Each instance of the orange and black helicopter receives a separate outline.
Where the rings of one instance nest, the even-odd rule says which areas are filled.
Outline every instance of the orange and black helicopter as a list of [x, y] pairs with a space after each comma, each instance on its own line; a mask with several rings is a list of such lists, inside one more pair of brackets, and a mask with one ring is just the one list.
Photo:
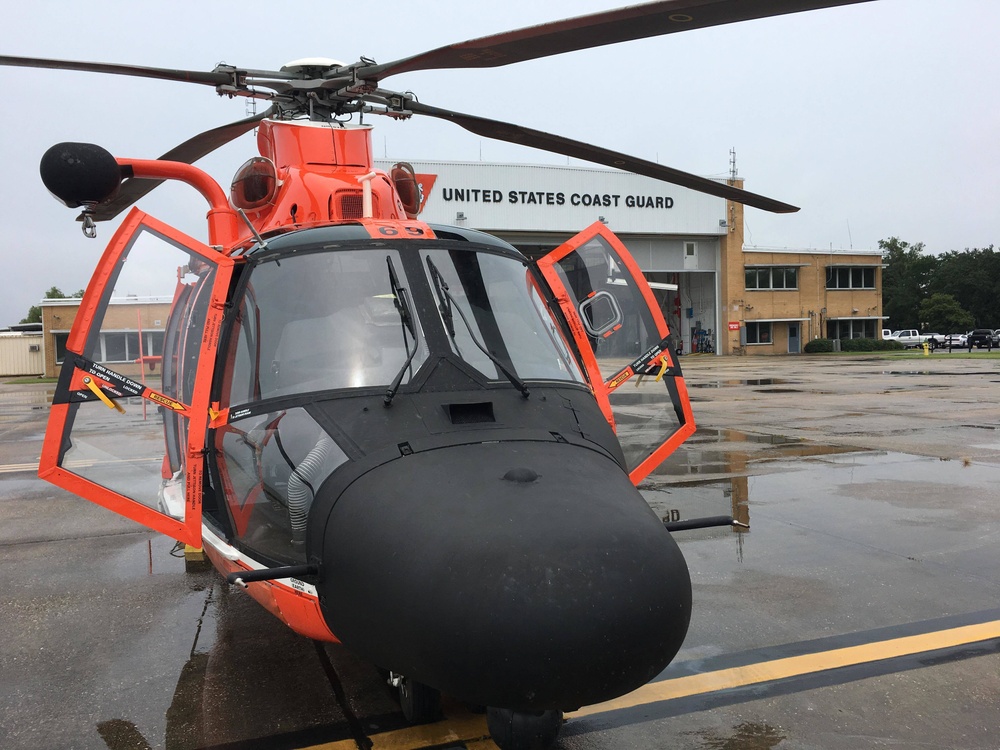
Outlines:
[[[664, 525], [635, 486], [695, 431], [693, 415], [672, 339], [655, 296], [623, 244], [600, 221], [538, 260], [530, 260], [504, 241], [474, 230], [421, 222], [419, 184], [409, 164], [374, 169], [369, 126], [344, 121], [369, 112], [403, 120], [417, 114], [450, 121], [474, 133], [611, 166], [770, 211], [795, 211], [794, 207], [729, 185], [548, 133], [423, 104], [411, 94], [381, 88], [382, 80], [410, 71], [491, 67], [695, 28], [845, 4], [856, 0], [667, 0], [564, 20], [442, 47], [388, 63], [304, 59], [270, 72], [222, 65], [209, 72], [4, 56], [0, 64], [156, 78], [210, 86], [220, 94], [270, 100], [268, 111], [200, 134], [154, 160], [119, 158], [92, 144], [59, 143], [41, 158], [44, 185], [69, 208], [81, 208], [84, 233], [93, 236], [95, 222], [113, 219], [166, 179], [192, 185], [208, 203], [206, 244], [132, 207], [109, 243], [91, 280], [65, 348], [39, 470], [42, 478], [207, 553], [215, 567], [301, 635], [344, 644], [388, 673], [412, 722], [434, 717], [440, 692], [487, 708], [490, 731], [501, 748], [544, 747], [555, 741], [564, 712], [622, 695], [656, 676], [681, 648], [692, 607], [690, 574], [670, 531], [734, 523], [725, 516]], [[615, 409], [620, 387], [645, 380], [660, 396], [672, 426], [642, 446], [616, 435]], [[241, 166], [227, 191], [192, 162], [255, 128], [260, 153]], [[125, 321], [119, 293], [154, 278], [168, 279], [162, 299]], [[110, 413], [137, 399], [144, 418]]]

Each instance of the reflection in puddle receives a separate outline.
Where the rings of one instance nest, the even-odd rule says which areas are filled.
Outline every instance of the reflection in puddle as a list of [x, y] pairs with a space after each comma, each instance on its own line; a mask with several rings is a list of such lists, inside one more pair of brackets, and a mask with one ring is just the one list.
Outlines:
[[[644, 482], [639, 487], [650, 506], [662, 520], [671, 522], [702, 517], [725, 515], [743, 523], [749, 523], [748, 501], [749, 497], [748, 477], [743, 476], [718, 481], [702, 482], [692, 482], [670, 485], [655, 485]], [[722, 533], [713, 530], [714, 536], [725, 536], [732, 532], [728, 527], [721, 527]]]
[[801, 438], [778, 435], [750, 433], [733, 429], [698, 428], [695, 434], [688, 440], [687, 444], [706, 442], [745, 442], [761, 444], [780, 445], [803, 442]]
[[42, 390], [20, 390], [5, 392], [0, 392], [0, 408], [12, 407], [16, 406], [23, 407], [37, 407], [44, 408], [49, 405], [51, 405], [54, 394], [54, 388], [49, 388]]
[[54, 396], [54, 388], [33, 390], [23, 389], [5, 392], [0, 391], [0, 423], [12, 423], [24, 421], [25, 416], [33, 413], [46, 414]]
[[700, 428], [681, 448], [672, 455], [650, 475], [650, 481], [658, 478], [756, 473], [749, 466], [787, 458], [827, 456], [857, 452], [856, 447], [812, 443], [800, 438], [781, 435], [758, 434], [729, 429], [712, 429]]
[[[820, 444], [790, 436], [752, 433], [731, 429], [701, 428], [638, 486], [654, 513], [664, 521], [688, 520], [712, 516], [729, 516], [752, 527], [750, 516], [751, 479], [778, 472], [784, 476], [804, 467], [797, 459], [822, 459], [824, 465], [836, 464], [840, 459], [851, 460], [871, 453], [854, 447]], [[724, 538], [736, 534], [738, 561], [743, 562], [744, 536], [749, 530], [736, 527], [718, 527], [682, 533], [684, 539]]]

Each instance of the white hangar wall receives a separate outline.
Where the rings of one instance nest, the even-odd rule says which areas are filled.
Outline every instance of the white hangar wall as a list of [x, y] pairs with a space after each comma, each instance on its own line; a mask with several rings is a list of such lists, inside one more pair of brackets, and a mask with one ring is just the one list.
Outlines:
[[[545, 232], [574, 233], [603, 217], [617, 234], [682, 235], [725, 235], [725, 200], [622, 171], [566, 166], [541, 166], [469, 162], [411, 162], [420, 178], [424, 201], [421, 219], [428, 222], [463, 225], [486, 231]], [[381, 168], [389, 168], [393, 162], [381, 160], [376, 163]]]

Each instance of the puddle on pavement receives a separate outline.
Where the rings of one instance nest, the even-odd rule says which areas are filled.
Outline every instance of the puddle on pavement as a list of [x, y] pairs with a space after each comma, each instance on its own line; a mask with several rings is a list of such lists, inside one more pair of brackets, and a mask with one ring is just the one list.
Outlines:
[[669, 483], [677, 478], [698, 476], [757, 473], [771, 470], [758, 467], [762, 464], [783, 459], [820, 457], [857, 452], [857, 447], [821, 444], [790, 436], [752, 433], [729, 429], [700, 428], [682, 447], [664, 461], [648, 478], [647, 482], [655, 484], [664, 482]]
[[[313, 642], [297, 635], [239, 588], [226, 586], [214, 571], [185, 573], [183, 560], [171, 556], [172, 541], [155, 536], [150, 544], [144, 539], [123, 546], [107, 557], [105, 571], [118, 587], [126, 586], [130, 592], [130, 607], [137, 619], [114, 645], [114, 654], [100, 678], [102, 683], [136, 691], [143, 698], [137, 703], [131, 695], [98, 707], [91, 737], [111, 750], [140, 750], [159, 747], [180, 748], [235, 746], [247, 742], [264, 748], [262, 739], [275, 734], [274, 716], [281, 716], [283, 728], [305, 733], [324, 726], [325, 731], [303, 739], [303, 745], [338, 740], [350, 735], [339, 727], [344, 721]], [[147, 689], [145, 674], [156, 674], [163, 678], [163, 688]], [[106, 643], [92, 648], [113, 649]]]
[[54, 394], [54, 388], [47, 388], [43, 390], [20, 390], [8, 392], [0, 392], [0, 423], [12, 423], [24, 420], [25, 415], [33, 413], [46, 414], [51, 405]]
[[884, 375], [901, 376], [926, 375], [935, 375], [950, 378], [958, 376], [995, 376], [997, 371], [974, 371], [942, 372], [923, 370], [897, 370], [887, 371], [883, 370], [880, 374]]
[[744, 722], [733, 728], [731, 736], [725, 737], [717, 730], [707, 730], [702, 732], [689, 734], [700, 737], [703, 743], [701, 747], [705, 750], [770, 750], [776, 747], [786, 739], [783, 730], [765, 723], [763, 724]]
[[51, 404], [54, 394], [54, 387], [41, 390], [20, 390], [8, 392], [0, 392], [0, 406], [17, 405], [39, 406], [44, 407]]
[[710, 381], [698, 383], [688, 383], [688, 387], [693, 388], [718, 388], [744, 386], [766, 386], [792, 384], [798, 383], [799, 381], [790, 380], [778, 378], [763, 378], [761, 379], [734, 379]]
[[[900, 478], [892, 473], [901, 461], [914, 463], [927, 469], [927, 478], [938, 481], [942, 473], [941, 462], [936, 460], [840, 445], [822, 444], [791, 436], [750, 433], [732, 429], [701, 428], [683, 445], [641, 483], [639, 489], [656, 514], [665, 522], [723, 515], [751, 525], [751, 512], [756, 495], [754, 487], [781, 485], [783, 494], [808, 496], [813, 485], [819, 481], [836, 482], [847, 475], [842, 473], [845, 467], [854, 473], [859, 467], [874, 473], [891, 475], [893, 483]], [[736, 535], [738, 540], [738, 556], [742, 561], [744, 530], [726, 527], [684, 532], [684, 539], [718, 538]], [[958, 461], [944, 470], [949, 474], [961, 468]], [[904, 472], [909, 475], [912, 468], [908, 465]], [[971, 478], [967, 473], [960, 478]]]

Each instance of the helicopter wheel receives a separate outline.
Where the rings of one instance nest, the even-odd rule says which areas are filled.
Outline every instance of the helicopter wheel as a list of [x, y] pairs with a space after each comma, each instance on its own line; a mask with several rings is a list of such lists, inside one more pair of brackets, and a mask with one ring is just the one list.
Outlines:
[[441, 715], [441, 697], [440, 692], [420, 682], [399, 676], [398, 691], [401, 709], [407, 721], [411, 724], [422, 724], [437, 720]]
[[521, 712], [508, 709], [489, 707], [487, 711], [487, 725], [493, 740], [501, 750], [547, 750], [556, 742], [563, 722], [563, 712], [558, 710], [551, 710], [539, 712]]

